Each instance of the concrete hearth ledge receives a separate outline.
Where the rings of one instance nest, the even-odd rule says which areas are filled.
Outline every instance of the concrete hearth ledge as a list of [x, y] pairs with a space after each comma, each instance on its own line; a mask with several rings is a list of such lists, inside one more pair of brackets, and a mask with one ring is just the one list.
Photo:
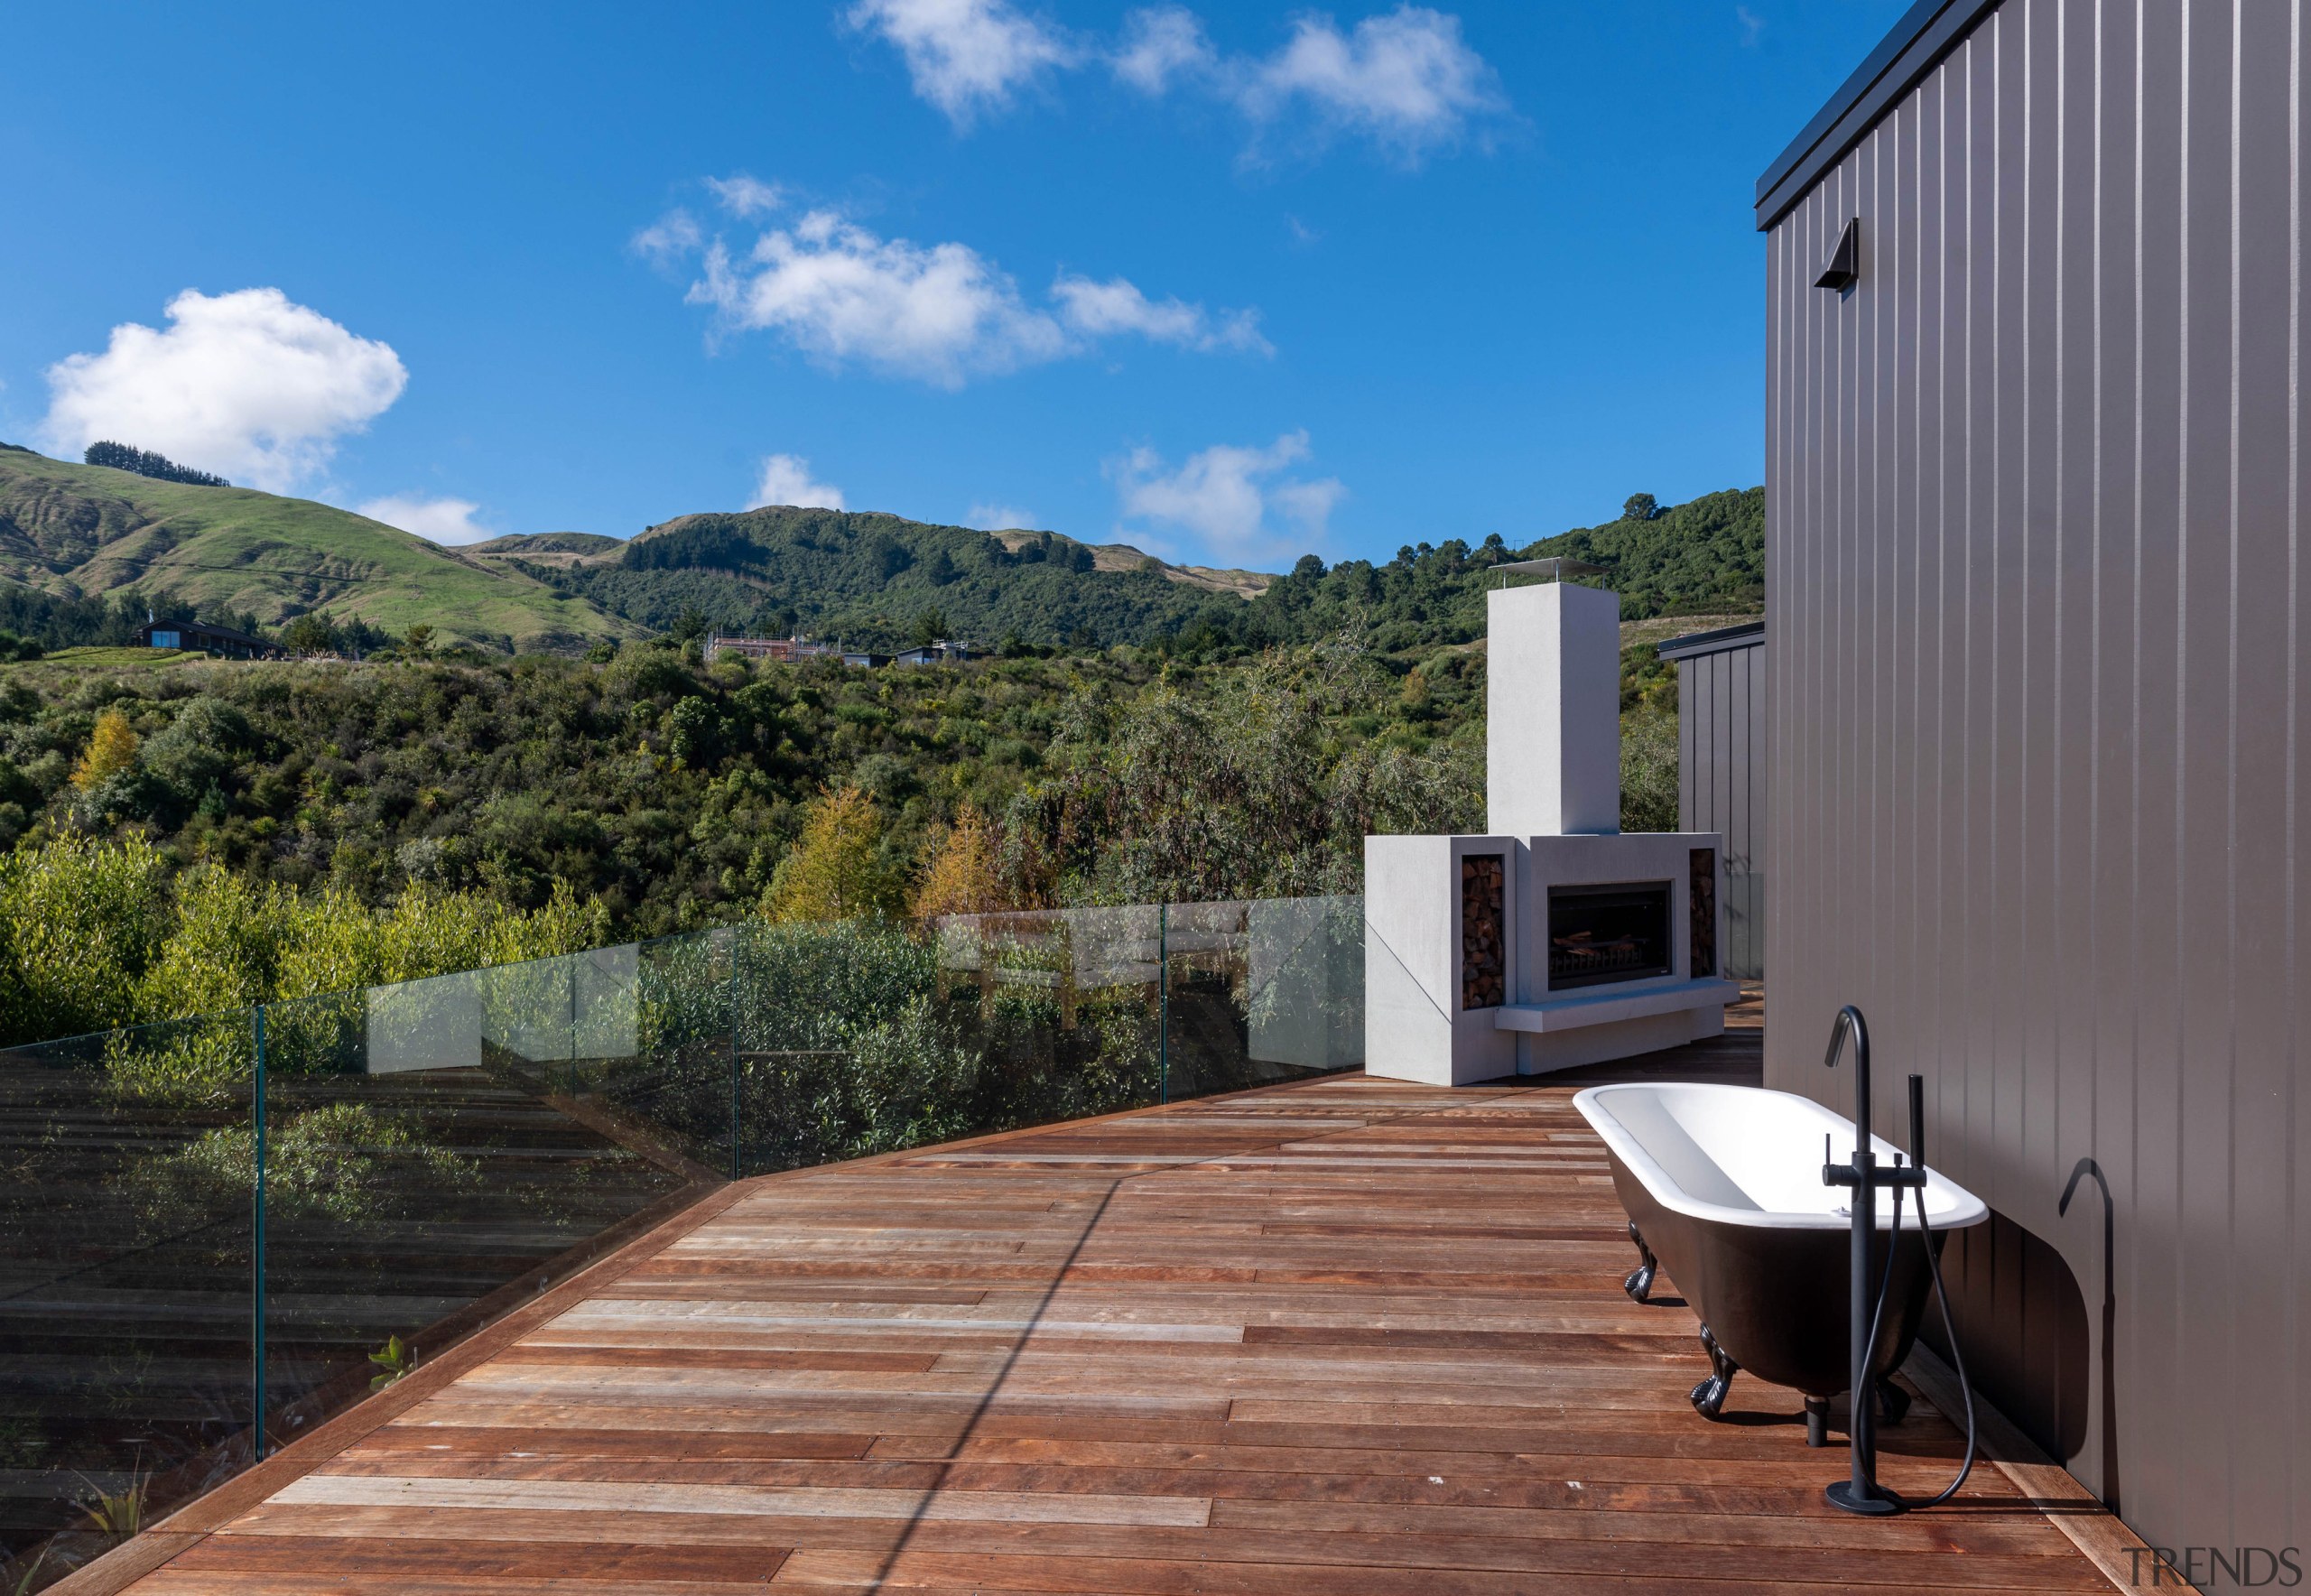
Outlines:
[[1537, 1033], [1553, 1033], [1654, 1016], [1724, 1007], [1739, 1000], [1741, 995], [1738, 983], [1717, 979], [1700, 979], [1637, 992], [1563, 998], [1541, 1004], [1507, 1005], [1494, 1010], [1496, 1029]]

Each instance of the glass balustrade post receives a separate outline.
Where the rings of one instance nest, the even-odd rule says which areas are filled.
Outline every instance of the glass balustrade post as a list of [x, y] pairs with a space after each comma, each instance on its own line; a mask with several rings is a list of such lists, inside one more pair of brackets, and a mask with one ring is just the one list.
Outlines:
[[265, 1009], [261, 1004], [253, 1010], [254, 1056], [252, 1105], [253, 1189], [252, 1193], [252, 1356], [253, 1459], [261, 1460], [265, 1454], [266, 1369], [266, 1101], [267, 1098]]
[[1159, 1103], [1168, 1104], [1169, 1067], [1169, 1030], [1168, 1015], [1169, 995], [1168, 965], [1168, 904], [1159, 905]]
[[563, 960], [567, 1001], [567, 1092], [574, 1102], [580, 1096], [580, 1064], [578, 988], [581, 964], [584, 954], [570, 955]]
[[738, 1043], [738, 970], [743, 943], [742, 936], [732, 938], [726, 988], [726, 1006], [729, 1028], [730, 1179], [734, 1182], [743, 1177], [741, 1127], [742, 1099], [741, 1069]]

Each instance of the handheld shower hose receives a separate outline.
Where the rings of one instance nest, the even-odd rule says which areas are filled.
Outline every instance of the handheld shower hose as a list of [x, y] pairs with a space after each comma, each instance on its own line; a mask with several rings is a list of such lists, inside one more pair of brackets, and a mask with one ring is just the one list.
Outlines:
[[[1917, 1219], [1964, 1407], [1965, 1449], [1959, 1471], [1947, 1487], [1930, 1498], [1912, 1499], [1888, 1489], [1884, 1493], [1907, 1511], [1935, 1507], [1950, 1500], [1963, 1486], [1976, 1460], [1978, 1445], [1976, 1415], [1971, 1387], [1954, 1331], [1945, 1287], [1942, 1280], [1929, 1221], [1926, 1218], [1925, 1191], [1921, 1188]], [[1880, 1285], [1870, 1327], [1870, 1346], [1876, 1347], [1893, 1272], [1892, 1258], [1901, 1236], [1905, 1187], [1895, 1185], [1893, 1225], [1886, 1270]], [[1900, 1166], [1902, 1155], [1896, 1154], [1897, 1167]]]
[[[1977, 1415], [1926, 1208], [1929, 1172], [1924, 1154], [1924, 1077], [1914, 1072], [1907, 1077], [1910, 1140], [1907, 1169], [1901, 1153], [1882, 1174], [1871, 1147], [1870, 1065], [1868, 1029], [1860, 1009], [1849, 1005], [1839, 1011], [1824, 1063], [1833, 1069], [1850, 1044], [1854, 1063], [1855, 1149], [1850, 1165], [1830, 1164], [1829, 1137], [1824, 1137], [1824, 1184], [1852, 1189], [1849, 1289], [1851, 1348], [1848, 1430], [1851, 1467], [1849, 1479], [1830, 1485], [1825, 1494], [1833, 1505], [1853, 1513], [1874, 1516], [1938, 1505], [1951, 1499], [1968, 1479], [1978, 1451]], [[1901, 1236], [1904, 1192], [1918, 1190], [1917, 1225], [1965, 1407], [1966, 1446], [1959, 1472], [1948, 1486], [1931, 1498], [1910, 1500], [1885, 1489], [1876, 1479], [1874, 1363]], [[1877, 1221], [1876, 1191], [1889, 1187], [1894, 1193], [1891, 1235], [1875, 1302], [1865, 1315]]]

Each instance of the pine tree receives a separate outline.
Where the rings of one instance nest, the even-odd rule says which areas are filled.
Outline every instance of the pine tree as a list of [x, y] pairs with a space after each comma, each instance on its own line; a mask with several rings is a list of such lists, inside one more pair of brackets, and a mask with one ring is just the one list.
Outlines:
[[99, 714], [88, 746], [72, 777], [75, 786], [84, 793], [93, 791], [114, 775], [131, 767], [135, 763], [139, 741], [125, 712], [115, 707]]
[[760, 908], [765, 918], [779, 923], [847, 920], [888, 912], [896, 897], [895, 884], [878, 858], [883, 822], [864, 790], [849, 786], [826, 793], [808, 805], [803, 836], [776, 866]]
[[956, 821], [920, 880], [910, 909], [914, 918], [928, 919], [949, 914], [987, 914], [1012, 906], [1003, 887], [999, 868], [1000, 840], [993, 825], [977, 807], [967, 801], [961, 805]]

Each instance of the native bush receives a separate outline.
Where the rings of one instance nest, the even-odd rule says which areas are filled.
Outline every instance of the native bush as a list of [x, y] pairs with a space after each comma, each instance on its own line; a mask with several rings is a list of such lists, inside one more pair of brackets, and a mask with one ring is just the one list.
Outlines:
[[76, 1035], [577, 951], [608, 941], [607, 912], [558, 883], [543, 907], [524, 912], [483, 894], [412, 881], [388, 906], [373, 910], [348, 888], [331, 886], [309, 894], [200, 863], [171, 881], [165, 858], [135, 831], [108, 841], [70, 832], [0, 854], [0, 1043]]
[[135, 1020], [141, 977], [155, 959], [167, 931], [166, 862], [146, 840], [133, 834], [111, 842], [70, 834], [37, 848], [19, 847], [0, 858], [0, 1025], [9, 1041], [93, 1032]]
[[108, 1096], [125, 1105], [147, 1105], [175, 1110], [214, 1110], [247, 1106], [254, 1076], [255, 1036], [252, 1014], [243, 1010], [222, 1012], [176, 1024], [114, 1031], [106, 1036], [103, 1058], [104, 1085]]
[[[449, 1192], [474, 1189], [481, 1178], [476, 1161], [428, 1141], [414, 1120], [359, 1103], [341, 1101], [294, 1113], [267, 1129], [265, 1185], [267, 1212], [284, 1219], [324, 1218], [348, 1222], [392, 1218], [420, 1211]], [[246, 1199], [255, 1181], [255, 1136], [246, 1125], [212, 1128], [177, 1153], [142, 1165], [137, 1175], [139, 1207], [153, 1218], [219, 1209]]]
[[1621, 800], [1620, 829], [1625, 832], [1659, 832], [1677, 830], [1679, 821], [1679, 733], [1675, 712], [1647, 710], [1622, 717], [1620, 753]]

